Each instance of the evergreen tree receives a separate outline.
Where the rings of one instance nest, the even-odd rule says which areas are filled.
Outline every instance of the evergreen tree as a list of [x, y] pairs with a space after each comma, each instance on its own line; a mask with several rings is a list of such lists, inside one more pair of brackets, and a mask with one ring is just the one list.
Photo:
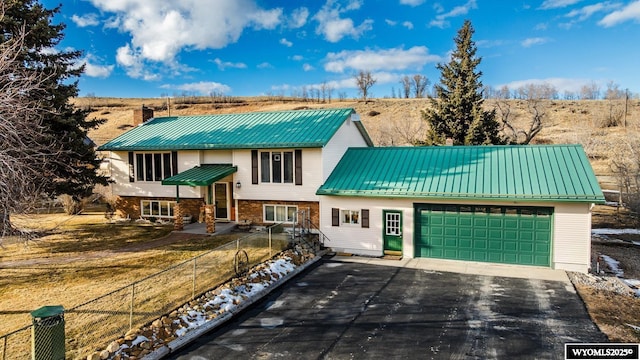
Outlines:
[[495, 110], [489, 111], [483, 110], [482, 84], [480, 80], [482, 72], [476, 70], [482, 59], [476, 57], [476, 47], [472, 39], [474, 31], [470, 21], [466, 20], [454, 39], [456, 47], [448, 64], [438, 64], [437, 69], [441, 71], [440, 84], [434, 85], [435, 97], [431, 99], [431, 107], [423, 112], [423, 119], [431, 126], [424, 144], [429, 145], [444, 144], [447, 138], [453, 139], [454, 144], [461, 145], [499, 144], [504, 143], [499, 135], [499, 124], [495, 119]]
[[39, 142], [48, 152], [39, 156], [48, 157], [47, 165], [40, 171], [50, 179], [44, 192], [51, 197], [67, 193], [77, 199], [89, 195], [96, 184], [107, 185], [107, 178], [96, 174], [100, 162], [95, 155], [94, 145], [87, 136], [87, 131], [100, 125], [105, 120], [87, 119], [88, 111], [74, 108], [69, 99], [78, 96], [78, 77], [84, 72], [84, 66], [78, 65], [83, 52], [76, 50], [55, 50], [56, 46], [63, 40], [65, 25], [53, 23], [53, 17], [59, 12], [60, 8], [47, 9], [36, 0], [14, 0], [4, 3], [4, 14], [0, 21], [0, 45], [22, 35], [22, 48], [14, 55], [27, 73], [37, 73], [41, 83], [38, 88], [30, 92], [29, 96], [33, 103], [37, 103], [42, 127]]

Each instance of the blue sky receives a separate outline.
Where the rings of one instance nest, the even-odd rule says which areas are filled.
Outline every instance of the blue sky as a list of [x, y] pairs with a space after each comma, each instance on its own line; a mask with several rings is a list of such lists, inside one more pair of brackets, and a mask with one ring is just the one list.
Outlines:
[[[560, 92], [578, 92], [583, 85], [597, 83], [603, 91], [611, 81], [635, 93], [640, 93], [640, 0], [626, 1], [549, 0], [523, 1], [455, 0], [444, 1], [418, 0], [321, 0], [317, 1], [229, 0], [65, 0], [60, 13], [54, 21], [66, 23], [65, 38], [59, 48], [83, 49], [86, 71], [80, 80], [80, 96], [139, 97], [188, 94], [208, 95], [214, 92], [234, 96], [251, 96], [267, 94], [283, 94], [287, 96], [326, 83], [334, 89], [334, 98], [341, 92], [355, 97], [356, 91], [353, 74], [361, 70], [371, 71], [378, 80], [372, 91], [374, 97], [392, 96], [392, 88], [399, 92], [401, 76], [419, 74], [426, 76], [433, 85], [440, 76], [435, 64], [447, 61], [454, 44], [453, 39], [466, 18], [472, 21], [484, 84], [497, 88], [506, 85], [513, 89], [528, 83], [550, 82]], [[41, 0], [49, 8], [58, 4], [59, 0]]]

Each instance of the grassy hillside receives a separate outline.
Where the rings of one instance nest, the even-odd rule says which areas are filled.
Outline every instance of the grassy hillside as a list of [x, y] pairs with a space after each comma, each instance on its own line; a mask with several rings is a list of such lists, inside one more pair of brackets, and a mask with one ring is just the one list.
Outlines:
[[[90, 132], [89, 136], [99, 145], [104, 143], [132, 127], [133, 110], [144, 105], [154, 109], [156, 117], [182, 115], [232, 113], [258, 111], [269, 111], [314, 108], [353, 107], [359, 114], [376, 146], [405, 145], [423, 137], [426, 129], [420, 112], [430, 106], [428, 99], [375, 99], [366, 103], [352, 100], [334, 101], [324, 103], [296, 101], [287, 99], [186, 97], [172, 99], [168, 107], [166, 99], [74, 98], [76, 106], [92, 110], [90, 116], [108, 120], [101, 127]], [[626, 153], [625, 144], [627, 139], [637, 139], [640, 132], [640, 100], [632, 100], [627, 103], [626, 118], [623, 114], [625, 105], [623, 101], [613, 102], [602, 100], [544, 100], [542, 105], [547, 114], [543, 129], [533, 143], [555, 144], [576, 143], [582, 144], [589, 157], [603, 188], [616, 189], [615, 182], [611, 175], [610, 163], [615, 154]], [[531, 116], [527, 113], [527, 102], [520, 100], [507, 100], [516, 123], [524, 127]], [[620, 116], [620, 125], [607, 127], [607, 121], [616, 115]], [[489, 100], [485, 102], [487, 109], [495, 108], [494, 100]]]

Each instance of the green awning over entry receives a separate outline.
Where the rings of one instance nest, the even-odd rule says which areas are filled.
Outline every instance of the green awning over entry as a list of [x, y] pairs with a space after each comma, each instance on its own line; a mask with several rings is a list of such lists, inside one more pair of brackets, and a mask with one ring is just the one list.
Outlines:
[[207, 186], [223, 178], [236, 172], [237, 170], [237, 166], [233, 166], [229, 164], [213, 164], [211, 165], [200, 165], [175, 175], [166, 179], [162, 180], [162, 185], [174, 185], [197, 186]]

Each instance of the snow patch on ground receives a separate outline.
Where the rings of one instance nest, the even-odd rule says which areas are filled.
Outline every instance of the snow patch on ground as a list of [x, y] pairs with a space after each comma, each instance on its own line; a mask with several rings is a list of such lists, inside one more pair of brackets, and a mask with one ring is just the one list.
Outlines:
[[592, 229], [592, 234], [597, 235], [612, 235], [627, 234], [640, 235], [640, 229], [618, 229], [604, 228], [601, 228], [597, 229]]
[[616, 260], [609, 256], [605, 255], [599, 255], [604, 260], [606, 264], [612, 272], [634, 291], [636, 296], [640, 297], [640, 280], [636, 279], [628, 279], [624, 278], [624, 271], [619, 267], [620, 263]]
[[609, 268], [616, 276], [620, 277], [624, 277], [624, 271], [618, 266], [620, 265], [619, 261], [618, 261], [614, 259], [609, 256], [602, 254], [604, 255], [600, 255], [600, 256], [605, 262]]

